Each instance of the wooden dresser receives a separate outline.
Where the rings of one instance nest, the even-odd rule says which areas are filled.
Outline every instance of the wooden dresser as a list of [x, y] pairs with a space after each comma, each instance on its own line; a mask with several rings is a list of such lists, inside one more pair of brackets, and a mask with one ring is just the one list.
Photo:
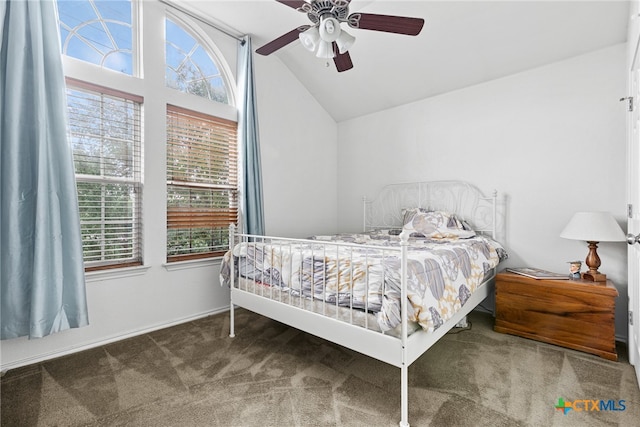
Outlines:
[[524, 337], [594, 354], [610, 360], [617, 360], [615, 341], [615, 302], [618, 292], [611, 280], [601, 284], [580, 280], [558, 280], [534, 279], [511, 273], [499, 273], [496, 278], [496, 314], [495, 331]]

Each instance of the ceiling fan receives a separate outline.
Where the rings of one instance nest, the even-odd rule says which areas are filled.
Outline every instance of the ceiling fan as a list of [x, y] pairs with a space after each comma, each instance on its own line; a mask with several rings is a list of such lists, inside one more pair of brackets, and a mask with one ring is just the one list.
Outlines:
[[338, 73], [354, 68], [348, 50], [355, 42], [355, 38], [340, 28], [342, 23], [346, 23], [350, 28], [387, 32], [415, 36], [419, 34], [424, 24], [424, 19], [408, 17], [363, 13], [349, 13], [350, 0], [277, 0], [276, 1], [306, 14], [313, 25], [302, 25], [275, 39], [256, 50], [257, 54], [268, 55], [298, 39], [302, 42], [303, 46], [308, 50], [315, 53], [317, 57], [328, 59], [333, 58]]

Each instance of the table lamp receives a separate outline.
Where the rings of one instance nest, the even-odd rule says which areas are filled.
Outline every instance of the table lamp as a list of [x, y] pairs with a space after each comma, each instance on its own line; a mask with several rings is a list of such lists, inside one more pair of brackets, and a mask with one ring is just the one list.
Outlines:
[[582, 279], [597, 282], [606, 282], [606, 275], [599, 272], [598, 269], [601, 265], [601, 261], [597, 253], [597, 244], [600, 242], [612, 242], [625, 241], [625, 237], [624, 233], [612, 215], [608, 212], [579, 212], [574, 215], [559, 236], [568, 239], [587, 241], [589, 249], [589, 251], [585, 261], [590, 270], [582, 274]]

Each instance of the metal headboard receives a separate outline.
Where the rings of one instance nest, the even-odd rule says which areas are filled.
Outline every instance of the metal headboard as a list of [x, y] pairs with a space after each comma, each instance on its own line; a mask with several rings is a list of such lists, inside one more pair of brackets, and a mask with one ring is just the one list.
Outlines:
[[492, 195], [487, 198], [475, 185], [462, 181], [432, 181], [395, 184], [385, 186], [372, 201], [364, 198], [364, 232], [382, 228], [401, 228], [403, 224], [403, 214], [404, 210], [418, 207], [430, 210], [440, 210], [455, 213], [475, 230], [484, 234], [490, 234], [494, 239], [500, 225], [499, 220], [502, 216], [497, 213], [497, 191], [493, 191]]

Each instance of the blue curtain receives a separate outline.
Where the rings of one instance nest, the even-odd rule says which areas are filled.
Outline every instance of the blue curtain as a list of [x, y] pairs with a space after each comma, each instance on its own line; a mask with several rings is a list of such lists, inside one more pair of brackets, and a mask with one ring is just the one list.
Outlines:
[[56, 6], [54, 1], [21, 1], [11, 0], [0, 3], [0, 125], [0, 269], [1, 339], [20, 337], [38, 338], [67, 329], [88, 325], [81, 235], [72, 154], [67, 138], [65, 86], [60, 51]]
[[240, 98], [238, 132], [239, 137], [242, 163], [241, 209], [243, 213], [243, 229], [247, 234], [264, 235], [264, 220], [262, 182], [257, 110], [257, 101], [255, 91], [252, 49], [250, 36], [245, 36], [240, 44], [238, 77]]

